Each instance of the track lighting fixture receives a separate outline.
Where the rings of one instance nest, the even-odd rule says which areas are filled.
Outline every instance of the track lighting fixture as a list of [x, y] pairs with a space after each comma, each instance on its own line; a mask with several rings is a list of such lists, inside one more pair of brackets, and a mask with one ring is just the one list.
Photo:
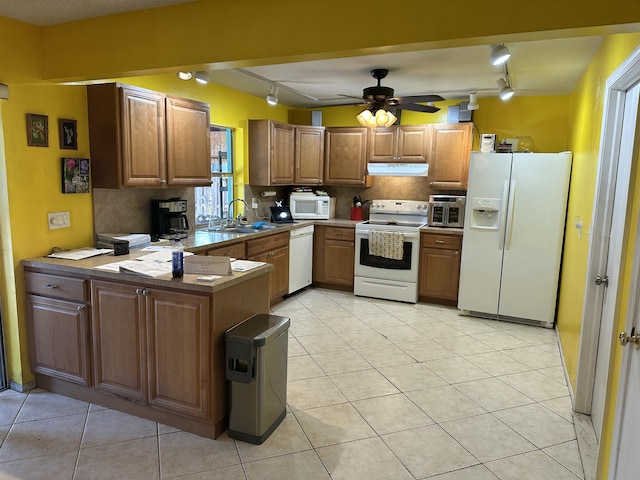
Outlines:
[[467, 105], [468, 110], [475, 110], [479, 108], [479, 105], [477, 101], [477, 94], [476, 92], [472, 92], [469, 96], [469, 100], [468, 107]]
[[196, 81], [197, 82], [201, 84], [207, 84], [209, 81], [209, 73], [206, 71], [197, 71], [194, 76]]
[[188, 80], [192, 79], [193, 75], [191, 72], [177, 72], [176, 76], [177, 75], [181, 80]]
[[504, 78], [500, 78], [496, 83], [499, 89], [499, 95], [502, 100], [505, 101], [511, 98], [514, 94], [513, 90], [509, 84]]
[[490, 59], [493, 66], [498, 66], [503, 64], [510, 58], [511, 54], [508, 48], [503, 44], [493, 45], [492, 44], [491, 49]]
[[270, 86], [270, 91], [267, 97], [266, 98], [267, 103], [272, 106], [273, 106], [277, 105], [279, 100], [278, 97], [278, 87], [272, 84]]
[[374, 128], [377, 127], [388, 127], [394, 124], [397, 119], [393, 113], [382, 108], [372, 106], [359, 113], [356, 117], [360, 124], [366, 127]]

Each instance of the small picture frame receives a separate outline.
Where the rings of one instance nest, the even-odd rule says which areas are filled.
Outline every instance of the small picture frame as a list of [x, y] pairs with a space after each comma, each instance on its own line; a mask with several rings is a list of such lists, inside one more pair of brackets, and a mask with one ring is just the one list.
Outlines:
[[27, 113], [27, 145], [31, 146], [48, 147], [48, 116], [46, 115]]
[[58, 123], [59, 139], [60, 149], [70, 149], [77, 150], [77, 120], [71, 119], [67, 119], [59, 118]]
[[62, 159], [62, 194], [89, 193], [90, 173], [90, 163], [89, 159], [83, 158], [72, 158], [66, 157]]

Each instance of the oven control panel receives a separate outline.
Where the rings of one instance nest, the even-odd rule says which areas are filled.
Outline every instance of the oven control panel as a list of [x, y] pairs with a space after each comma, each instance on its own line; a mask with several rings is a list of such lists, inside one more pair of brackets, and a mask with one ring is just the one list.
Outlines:
[[429, 204], [427, 201], [404, 200], [373, 200], [370, 209], [370, 213], [377, 213], [392, 214], [403, 215], [427, 215]]

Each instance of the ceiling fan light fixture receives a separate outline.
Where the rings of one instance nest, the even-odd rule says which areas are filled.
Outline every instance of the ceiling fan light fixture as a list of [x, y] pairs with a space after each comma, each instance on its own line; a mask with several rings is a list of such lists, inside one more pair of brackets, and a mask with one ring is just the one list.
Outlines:
[[277, 105], [279, 100], [278, 97], [278, 87], [274, 85], [270, 85], [270, 91], [266, 98], [267, 103], [272, 106], [273, 106]]
[[476, 110], [480, 107], [477, 101], [477, 94], [476, 92], [472, 92], [469, 96], [469, 102], [467, 108], [470, 110]]
[[492, 44], [491, 49], [490, 60], [493, 66], [498, 66], [503, 64], [511, 57], [511, 53], [507, 47], [503, 44], [493, 45]]
[[199, 71], [195, 72], [195, 81], [201, 84], [207, 84], [209, 81], [209, 73], [206, 71]]
[[381, 108], [370, 107], [359, 113], [356, 118], [362, 126], [371, 128], [382, 127], [388, 127], [392, 125], [397, 121], [397, 117], [391, 112]]
[[185, 80], [185, 81], [189, 80], [193, 78], [193, 74], [190, 72], [183, 72], [181, 71], [176, 74], [181, 80]]

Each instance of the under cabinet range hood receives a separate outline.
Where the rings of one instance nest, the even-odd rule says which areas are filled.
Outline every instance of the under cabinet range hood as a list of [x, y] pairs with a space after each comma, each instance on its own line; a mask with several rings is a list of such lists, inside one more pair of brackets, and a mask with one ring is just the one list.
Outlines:
[[367, 167], [368, 175], [373, 176], [421, 176], [425, 177], [428, 176], [429, 163], [368, 163]]

